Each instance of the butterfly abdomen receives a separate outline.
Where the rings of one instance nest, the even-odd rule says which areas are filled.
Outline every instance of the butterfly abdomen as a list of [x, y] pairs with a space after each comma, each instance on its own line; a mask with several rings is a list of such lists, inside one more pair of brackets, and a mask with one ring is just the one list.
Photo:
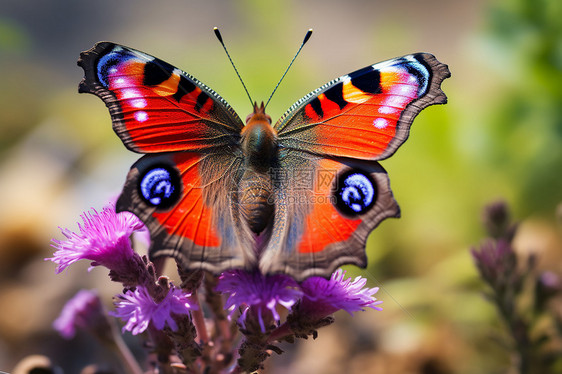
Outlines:
[[251, 230], [256, 233], [260, 233], [266, 228], [270, 221], [274, 210], [274, 206], [271, 201], [272, 187], [271, 178], [269, 174], [249, 169], [247, 169], [243, 176], [239, 186], [239, 196], [240, 212], [243, 219], [248, 225]]

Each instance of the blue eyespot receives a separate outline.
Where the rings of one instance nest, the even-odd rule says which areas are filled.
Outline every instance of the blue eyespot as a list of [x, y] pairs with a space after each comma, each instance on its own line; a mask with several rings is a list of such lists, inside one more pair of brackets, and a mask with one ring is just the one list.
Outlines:
[[166, 208], [172, 206], [178, 199], [181, 188], [177, 172], [168, 168], [169, 167], [158, 166], [146, 171], [140, 180], [139, 188], [143, 198], [148, 204], [162, 208]]
[[370, 175], [361, 171], [355, 170], [351, 170], [339, 176], [335, 191], [336, 203], [336, 207], [343, 213], [350, 216], [354, 216], [363, 214], [370, 210], [376, 201], [377, 190], [376, 185]]
[[100, 58], [97, 64], [97, 72], [98, 78], [100, 82], [104, 87], [109, 88], [109, 84], [108, 77], [109, 75], [117, 73], [118, 65], [134, 57], [131, 53], [119, 47], [114, 47], [116, 48], [104, 55]]

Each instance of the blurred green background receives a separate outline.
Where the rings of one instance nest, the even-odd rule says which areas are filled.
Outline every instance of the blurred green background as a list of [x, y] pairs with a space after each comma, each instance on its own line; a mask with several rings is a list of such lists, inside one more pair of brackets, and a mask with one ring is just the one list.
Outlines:
[[368, 278], [372, 286], [383, 286], [384, 312], [367, 311], [352, 318], [339, 314], [335, 324], [320, 331], [318, 340], [302, 342], [270, 362], [271, 373], [500, 373], [509, 363], [509, 357], [490, 336], [501, 332], [492, 307], [485, 302], [468, 249], [484, 237], [480, 217], [482, 205], [499, 198], [508, 201], [516, 218], [523, 221], [516, 239], [517, 251], [539, 253], [539, 268], [562, 272], [561, 227], [555, 213], [562, 198], [562, 2], [558, 0], [396, 1], [258, 1], [148, 1], [0, 0], [0, 370], [10, 371], [18, 360], [30, 353], [50, 354], [68, 373], [77, 372], [81, 364], [113, 361], [106, 352], [80, 333], [74, 342], [66, 342], [53, 333], [50, 325], [67, 298], [80, 288], [100, 288], [108, 306], [120, 285], [111, 284], [101, 268], [86, 274], [87, 263], [75, 266], [55, 277], [53, 264], [42, 261], [51, 254], [50, 238], [60, 236], [57, 226], [75, 228], [79, 213], [92, 207], [99, 209], [120, 191], [129, 167], [139, 156], [127, 151], [112, 131], [109, 114], [99, 98], [76, 93], [83, 72], [75, 65], [79, 54], [100, 40], [110, 40], [148, 52], [194, 75], [222, 95], [243, 118], [251, 111], [247, 98], [211, 28], [218, 26], [254, 100], [266, 100], [309, 27], [315, 29], [312, 37], [267, 109], [274, 120], [299, 98], [333, 78], [375, 62], [414, 52], [431, 52], [450, 67], [453, 76], [442, 84], [450, 103], [425, 109], [414, 122], [410, 138], [391, 159], [383, 161], [402, 211], [402, 219], [383, 222], [368, 241], [369, 268], [349, 270]]

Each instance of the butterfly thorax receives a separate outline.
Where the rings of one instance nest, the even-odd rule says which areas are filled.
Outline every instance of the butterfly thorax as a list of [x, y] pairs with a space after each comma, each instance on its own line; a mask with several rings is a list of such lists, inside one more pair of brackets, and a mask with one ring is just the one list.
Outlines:
[[241, 133], [242, 137], [241, 142], [243, 153], [245, 157], [246, 167], [252, 168], [261, 171], [267, 171], [271, 166], [272, 162], [276, 156], [277, 148], [276, 132], [271, 125], [271, 117], [264, 112], [263, 103], [261, 107], [254, 105], [254, 112], [247, 117], [246, 124]]
[[266, 228], [271, 219], [274, 210], [271, 202], [272, 184], [270, 170], [276, 158], [278, 145], [275, 131], [271, 125], [271, 119], [269, 115], [265, 114], [263, 102], [260, 107], [254, 104], [254, 112], [247, 117], [247, 122], [241, 133], [241, 145], [245, 160], [245, 171], [239, 186], [239, 200], [241, 214], [253, 232], [260, 233]]

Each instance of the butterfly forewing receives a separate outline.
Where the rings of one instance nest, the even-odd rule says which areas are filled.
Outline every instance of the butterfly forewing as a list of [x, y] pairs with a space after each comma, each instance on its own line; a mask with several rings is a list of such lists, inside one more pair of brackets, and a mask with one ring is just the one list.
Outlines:
[[369, 66], [334, 80], [305, 96], [291, 107], [275, 126], [278, 132], [279, 142], [284, 147], [301, 150], [332, 157], [336, 156], [370, 160], [379, 160], [389, 157], [407, 139], [412, 121], [421, 110], [432, 104], [442, 104], [446, 102], [446, 97], [440, 87], [441, 82], [450, 75], [447, 66], [437, 61], [434, 56], [425, 53], [410, 55]]
[[134, 49], [107, 42], [100, 42], [88, 51], [82, 53], [78, 63], [85, 71], [85, 77], [79, 88], [80, 92], [88, 92], [99, 96], [107, 105], [111, 114], [114, 129], [127, 148], [135, 152], [149, 153], [192, 150], [197, 151], [212, 148], [237, 146], [243, 123], [233, 110], [217, 93], [188, 74], [159, 59]]

